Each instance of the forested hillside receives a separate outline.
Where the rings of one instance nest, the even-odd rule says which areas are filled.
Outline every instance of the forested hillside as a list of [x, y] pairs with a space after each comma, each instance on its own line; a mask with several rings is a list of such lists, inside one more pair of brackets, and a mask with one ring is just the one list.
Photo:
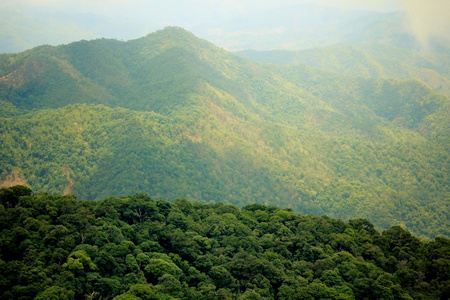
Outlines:
[[229, 53], [179, 28], [167, 28], [140, 39], [124, 42], [104, 39], [78, 42], [58, 47], [43, 46], [22, 53], [0, 56], [0, 171], [2, 185], [27, 184], [34, 190], [57, 194], [74, 194], [80, 199], [102, 199], [111, 195], [127, 195], [141, 192], [163, 199], [185, 198], [204, 203], [222, 202], [242, 207], [251, 203], [289, 207], [296, 213], [323, 215], [344, 219], [367, 218], [380, 230], [399, 225], [421, 237], [449, 236], [449, 97], [434, 90], [419, 80], [375, 79], [325, 72], [302, 65], [283, 66], [255, 63]]
[[221, 203], [204, 204], [177, 199], [171, 203], [163, 200], [155, 201], [143, 193], [119, 198], [111, 197], [98, 201], [76, 200], [74, 196], [35, 194], [24, 185], [0, 189], [0, 298], [8, 299], [236, 299], [448, 299], [450, 295], [450, 242], [448, 238], [439, 237], [432, 241], [422, 241], [396, 225], [380, 234], [367, 219], [352, 219], [348, 223], [326, 217], [295, 214], [291, 210], [257, 204], [246, 205], [242, 209]]
[[442, 53], [427, 51], [414, 51], [392, 46], [386, 43], [378, 42], [378, 43], [343, 44], [326, 47], [309, 49], [298, 51], [275, 50], [271, 51], [258, 51], [250, 50], [235, 52], [240, 56], [256, 61], [286, 65], [304, 64], [329, 71], [361, 77], [368, 78], [387, 78], [410, 79], [419, 79], [437, 91], [450, 95], [450, 55], [448, 51]]

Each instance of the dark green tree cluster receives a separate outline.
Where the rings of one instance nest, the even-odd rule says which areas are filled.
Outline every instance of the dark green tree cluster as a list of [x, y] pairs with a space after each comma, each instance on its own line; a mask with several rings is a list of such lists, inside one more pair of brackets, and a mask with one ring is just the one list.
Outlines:
[[447, 299], [450, 295], [450, 239], [439, 237], [432, 241], [422, 241], [397, 226], [379, 233], [367, 219], [354, 219], [347, 222], [326, 217], [298, 215], [290, 210], [256, 204], [248, 205], [240, 209], [232, 205], [192, 203], [184, 199], [177, 199], [172, 203], [161, 200], [155, 201], [143, 193], [120, 198], [110, 197], [100, 201], [76, 200], [74, 196], [33, 195], [29, 188], [22, 186], [0, 189], [0, 298], [5, 299], [255, 299]]

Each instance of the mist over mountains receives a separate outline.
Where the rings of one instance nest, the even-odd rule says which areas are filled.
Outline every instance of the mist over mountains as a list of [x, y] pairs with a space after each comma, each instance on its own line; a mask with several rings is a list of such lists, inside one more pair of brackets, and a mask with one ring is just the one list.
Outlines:
[[[113, 195], [127, 195], [143, 192], [157, 198], [169, 199], [182, 198], [203, 202], [220, 202], [242, 206], [254, 202], [290, 208], [299, 213], [325, 215], [345, 219], [362, 217], [371, 220], [379, 229], [399, 225], [422, 237], [449, 236], [448, 144], [449, 140], [449, 97], [417, 79], [388, 79], [333, 73], [302, 64], [282, 65], [256, 63], [228, 52], [178, 27], [169, 27], [141, 38], [125, 42], [109, 39], [76, 42], [58, 47], [42, 46], [17, 54], [0, 55], [0, 77], [1, 121], [0, 171], [3, 185], [26, 182], [33, 190], [54, 193], [72, 193], [81, 199], [100, 199]], [[444, 72], [439, 80], [446, 83]]]
[[169, 25], [176, 25], [187, 29], [196, 35], [230, 51], [250, 49], [259, 50], [299, 50], [345, 43], [380, 42], [404, 49], [448, 53], [450, 46], [447, 17], [448, 5], [445, 0], [435, 0], [420, 4], [415, 1], [361, 1], [342, 0], [328, 1], [294, 1], [284, 0], [276, 3], [269, 1], [248, 1], [240, 3], [232, 1], [202, 1], [190, 2], [168, 1], [164, 3], [137, 0], [129, 1], [74, 1], [70, 0], [58, 1], [49, 0], [33, 1], [24, 0], [16, 1], [5, 0], [0, 6], [0, 53], [10, 53], [23, 51], [44, 44], [57, 45], [83, 39], [108, 38], [128, 40], [140, 37]]

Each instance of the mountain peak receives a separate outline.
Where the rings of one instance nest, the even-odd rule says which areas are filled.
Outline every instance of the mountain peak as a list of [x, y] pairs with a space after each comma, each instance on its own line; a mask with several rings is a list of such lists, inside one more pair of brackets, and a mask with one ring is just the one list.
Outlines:
[[157, 31], [158, 32], [174, 33], [179, 34], [188, 34], [193, 35], [192, 33], [185, 29], [181, 27], [177, 26], [168, 26], [162, 29]]
[[162, 29], [149, 34], [146, 36], [137, 40], [135, 40], [143, 46], [149, 46], [153, 48], [157, 47], [170, 48], [171, 46], [183, 48], [195, 52], [199, 53], [199, 52], [203, 53], [206, 51], [225, 51], [219, 47], [208, 41], [198, 37], [189, 31], [181, 27], [173, 26], [169, 26]]
[[170, 40], [174, 42], [183, 43], [188, 41], [191, 42], [194, 40], [197, 42], [201, 40], [192, 33], [185, 29], [181, 27], [173, 26], [169, 26], [154, 32], [147, 35], [144, 39], [149, 39], [153, 41], [159, 39]]

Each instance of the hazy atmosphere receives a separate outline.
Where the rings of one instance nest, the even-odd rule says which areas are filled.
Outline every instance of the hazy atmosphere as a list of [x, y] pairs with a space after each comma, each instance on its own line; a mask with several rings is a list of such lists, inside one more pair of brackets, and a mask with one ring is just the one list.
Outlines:
[[[336, 38], [335, 29], [342, 29], [343, 24], [357, 26], [363, 16], [362, 11], [378, 12], [378, 16], [399, 11], [407, 15], [402, 20], [405, 30], [414, 33], [415, 38], [426, 48], [430, 40], [435, 38], [448, 39], [450, 35], [450, 22], [448, 16], [450, 9], [450, 2], [445, 0], [422, 1], [418, 0], [357, 1], [347, 0], [295, 1], [291, 0], [271, 1], [199, 0], [187, 1], [169, 0], [165, 1], [119, 0], [108, 1], [104, 0], [57, 0], [3, 0], [0, 5], [0, 52], [12, 52], [21, 51], [42, 44], [56, 45], [82, 39], [93, 39], [102, 37], [127, 40], [137, 38], [167, 26], [179, 26], [228, 50], [241, 50], [249, 48], [258, 50], [281, 49], [301, 49], [337, 43], [345, 40]], [[339, 30], [340, 35], [345, 35], [345, 30]]]
[[0, 299], [135, 300], [232, 300], [311, 300], [450, 299], [450, 0], [341, 1], [237, 0], [148, 1], [144, 0], [0, 0]]

